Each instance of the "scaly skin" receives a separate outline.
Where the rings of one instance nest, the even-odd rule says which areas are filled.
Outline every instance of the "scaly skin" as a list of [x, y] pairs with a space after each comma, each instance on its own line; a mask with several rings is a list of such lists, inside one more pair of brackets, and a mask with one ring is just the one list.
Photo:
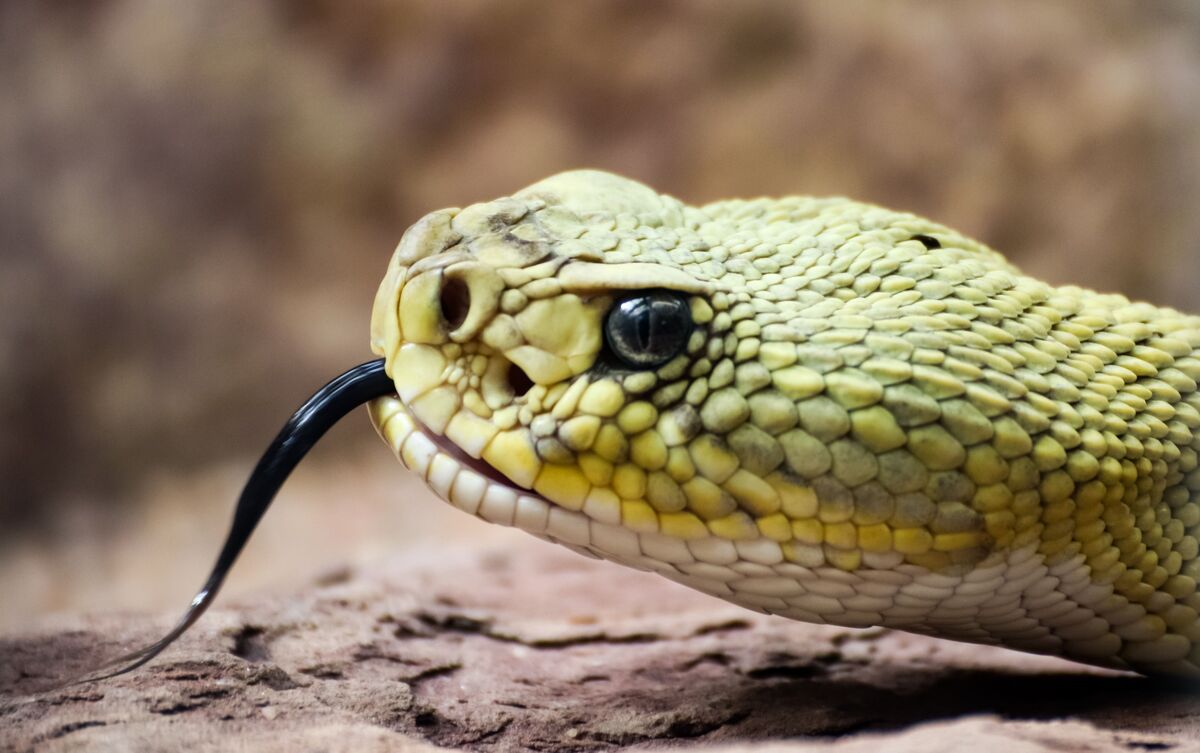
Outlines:
[[[391, 448], [443, 498], [465, 511], [607, 559], [645, 569], [746, 607], [811, 622], [893, 628], [1038, 652], [1145, 672], [1200, 675], [1200, 469], [1200, 318], [1074, 287], [1056, 288], [1023, 275], [995, 252], [927, 219], [841, 199], [793, 198], [725, 201], [693, 208], [616, 175], [585, 171], [561, 174], [497, 201], [431, 213], [405, 233], [377, 296], [372, 325], [372, 348], [385, 358], [399, 396], [372, 402], [372, 419]], [[687, 293], [695, 329], [683, 354], [655, 371], [629, 371], [604, 352], [603, 317], [619, 293], [651, 287]], [[513, 392], [515, 365], [535, 384], [522, 396]]]

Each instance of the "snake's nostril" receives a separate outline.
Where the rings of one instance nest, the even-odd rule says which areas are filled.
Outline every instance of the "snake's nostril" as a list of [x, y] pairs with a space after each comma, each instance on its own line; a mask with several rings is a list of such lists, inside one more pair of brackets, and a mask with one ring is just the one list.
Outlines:
[[440, 293], [440, 304], [442, 317], [446, 324], [448, 330], [453, 331], [462, 325], [466, 318], [470, 308], [470, 292], [467, 283], [462, 279], [455, 277], [445, 280]]
[[507, 373], [507, 378], [508, 384], [513, 393], [514, 397], [522, 397], [531, 389], [534, 383], [525, 372], [525, 371], [515, 364], [510, 364]]

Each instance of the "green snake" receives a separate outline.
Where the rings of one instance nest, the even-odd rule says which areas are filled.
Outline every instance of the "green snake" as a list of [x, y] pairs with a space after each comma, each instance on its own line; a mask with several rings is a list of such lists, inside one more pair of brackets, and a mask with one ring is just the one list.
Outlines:
[[[1200, 317], [1075, 287], [1054, 287], [1024, 275], [996, 252], [943, 226], [909, 214], [840, 198], [731, 199], [695, 208], [612, 173], [577, 171], [556, 175], [502, 199], [427, 214], [403, 235], [375, 299], [370, 346], [381, 359], [367, 376], [343, 375], [360, 390], [328, 422], [368, 398], [371, 420], [394, 453], [443, 500], [486, 521], [516, 527], [579, 552], [648, 571], [751, 609], [809, 622], [855, 627], [878, 626], [1053, 655], [1146, 673], [1200, 676], [1200, 390]], [[162, 649], [206, 607], [253, 525], [307, 444], [279, 470], [269, 452], [258, 469], [270, 490], [247, 491], [221, 561], [180, 627], [158, 644], [118, 659], [138, 666]]]

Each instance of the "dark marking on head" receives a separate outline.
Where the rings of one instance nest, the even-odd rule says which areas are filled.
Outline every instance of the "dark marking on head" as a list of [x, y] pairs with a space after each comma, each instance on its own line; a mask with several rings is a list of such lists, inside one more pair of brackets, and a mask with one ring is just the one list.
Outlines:
[[931, 236], [923, 234], [917, 234], [912, 237], [912, 240], [916, 240], [923, 244], [926, 248], [930, 250], [942, 248], [940, 241]]

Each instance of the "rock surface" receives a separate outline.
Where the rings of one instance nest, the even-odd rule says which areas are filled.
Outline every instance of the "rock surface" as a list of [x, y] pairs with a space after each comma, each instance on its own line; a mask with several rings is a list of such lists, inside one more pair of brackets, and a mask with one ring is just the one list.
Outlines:
[[565, 750], [706, 745], [707, 750], [758, 750], [919, 751], [1088, 751], [1200, 750], [1200, 693], [1057, 660], [879, 630], [860, 631], [800, 624], [749, 612], [661, 580], [534, 543], [515, 551], [448, 552], [436, 560], [397, 559], [368, 572], [338, 571], [299, 594], [223, 603], [158, 660], [130, 676], [45, 692], [56, 680], [158, 637], [176, 616], [87, 615], [0, 640], [0, 749], [19, 751], [101, 750], [426, 751], [438, 746], [480, 751]]

